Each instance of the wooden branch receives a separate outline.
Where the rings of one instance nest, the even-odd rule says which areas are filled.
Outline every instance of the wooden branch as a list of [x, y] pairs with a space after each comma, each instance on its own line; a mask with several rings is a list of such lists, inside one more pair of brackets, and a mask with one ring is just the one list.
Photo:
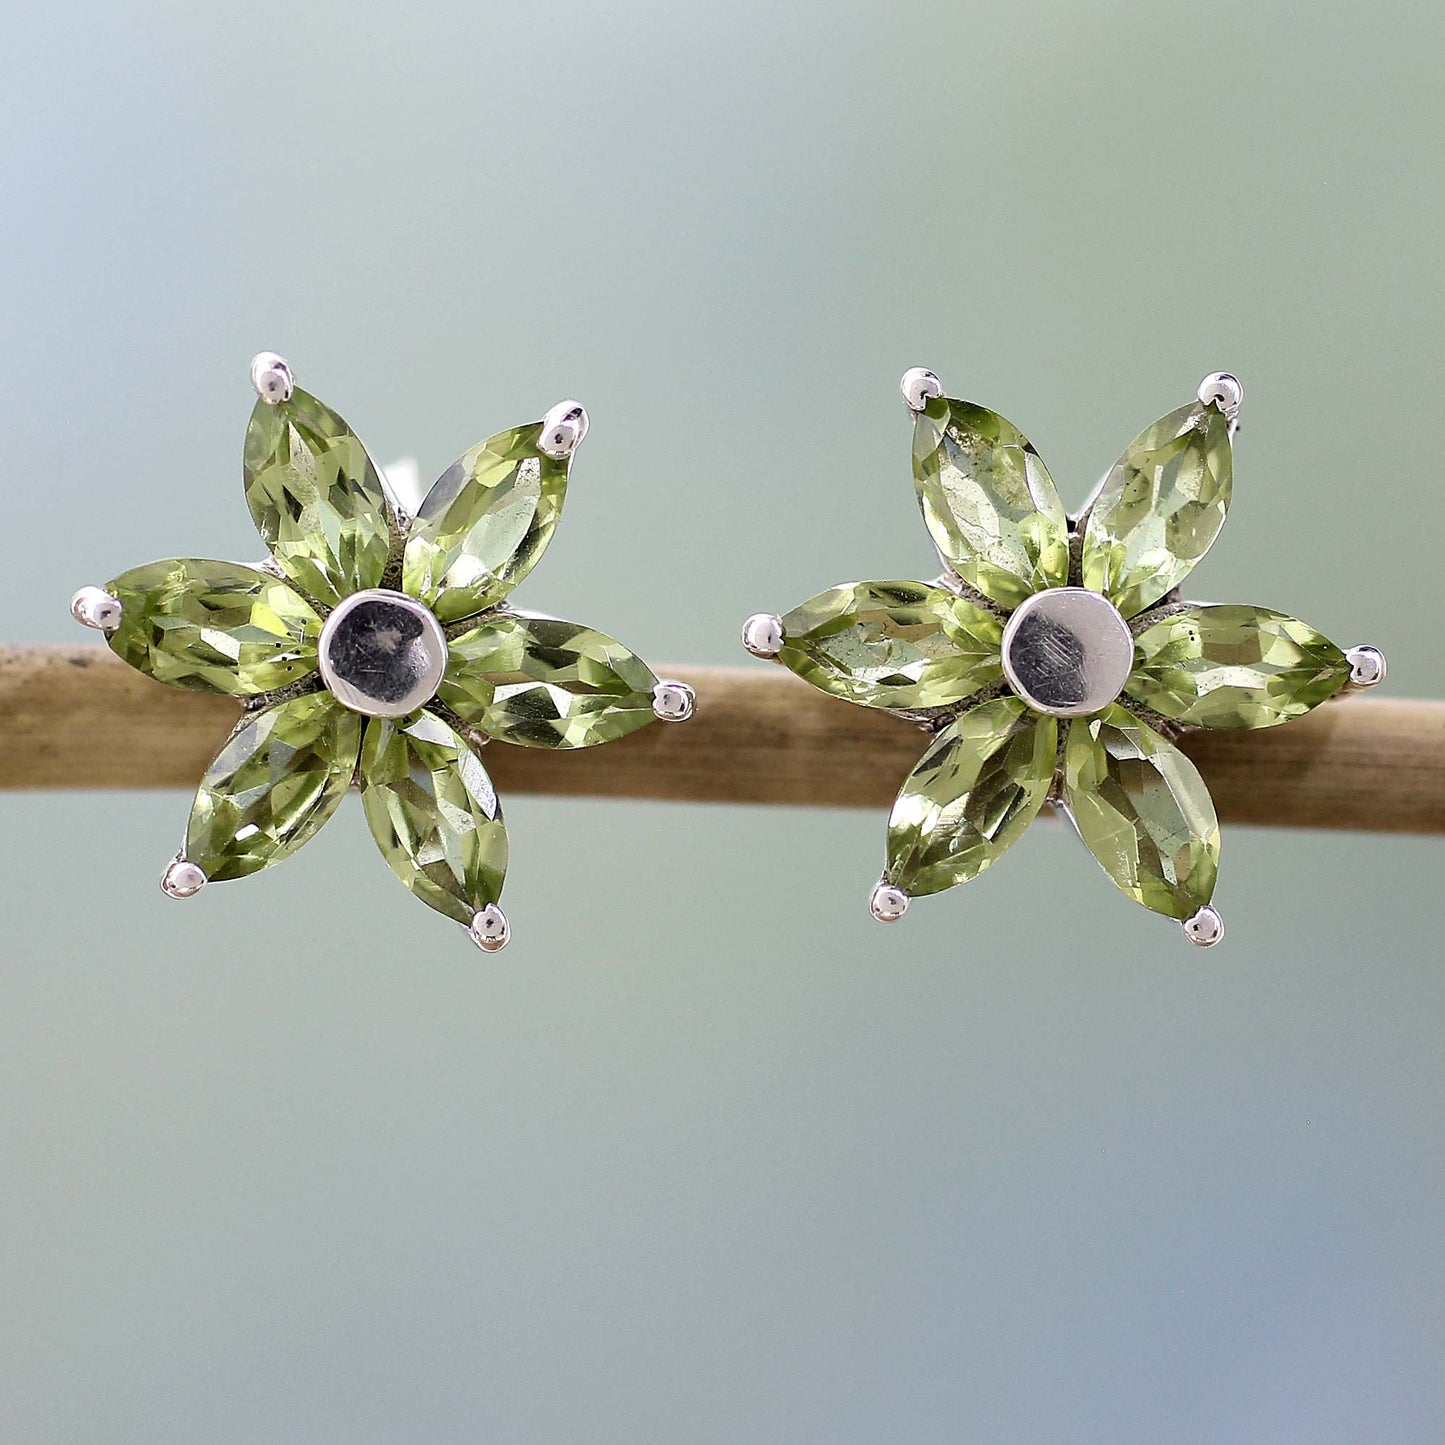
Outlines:
[[[758, 665], [746, 668], [666, 668], [698, 689], [698, 715], [684, 726], [655, 726], [606, 747], [567, 753], [495, 745], [485, 753], [500, 791], [641, 798], [885, 808], [924, 747], [922, 733], [899, 720], [821, 696], [780, 668]], [[1445, 702], [1356, 698], [1325, 705], [1297, 723], [1261, 732], [1191, 734], [1183, 745], [1204, 772], [1223, 820], [1284, 826], [1445, 833]], [[166, 688], [133, 672], [100, 647], [0, 647], [0, 789], [194, 788], [240, 712], [235, 701]]]

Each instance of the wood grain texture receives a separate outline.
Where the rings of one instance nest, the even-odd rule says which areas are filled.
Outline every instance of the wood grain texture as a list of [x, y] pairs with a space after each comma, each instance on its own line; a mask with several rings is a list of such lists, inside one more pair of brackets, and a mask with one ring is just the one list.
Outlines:
[[[923, 734], [905, 722], [824, 697], [779, 668], [760, 665], [740, 668], [679, 667], [660, 671], [690, 682], [698, 690], [698, 714], [686, 725], [656, 725], [608, 746], [568, 754], [494, 744], [484, 751], [488, 767], [500, 791], [721, 802], [885, 808], [924, 747]], [[1357, 697], [1326, 705], [1298, 722], [1261, 732], [1189, 735], [1184, 744], [1211, 786], [1222, 820], [1281, 826], [1426, 833], [1445, 833], [1445, 702]], [[0, 789], [193, 788], [240, 713], [234, 701], [162, 687], [120, 663], [101, 647], [0, 647]]]

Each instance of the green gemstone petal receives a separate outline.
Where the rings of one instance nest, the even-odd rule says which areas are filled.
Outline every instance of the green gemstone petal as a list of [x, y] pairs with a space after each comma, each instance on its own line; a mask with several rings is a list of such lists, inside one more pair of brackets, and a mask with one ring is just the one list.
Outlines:
[[466, 742], [438, 717], [424, 711], [408, 720], [372, 719], [367, 725], [360, 763], [364, 811], [378, 847], [395, 874], [423, 903], [469, 926], [477, 912], [499, 898], [507, 866], [508, 844], [499, 802], [484, 766]]
[[1178, 919], [1188, 918], [1212, 899], [1221, 848], [1218, 822], [1208, 789], [1191, 761], [1166, 739], [1117, 705], [1099, 717], [1077, 719], [1071, 724], [1065, 747], [1065, 801], [1083, 842], [1118, 887], [1148, 909]]
[[531, 747], [573, 749], [614, 741], [654, 721], [653, 692], [658, 680], [644, 662], [614, 638], [579, 624], [531, 613], [497, 613], [478, 620], [478, 624], [451, 641], [449, 668], [438, 697], [467, 723], [500, 740]]
[[258, 400], [251, 417], [245, 444], [245, 493], [253, 518], [278, 564], [304, 593], [328, 607], [355, 591], [380, 586], [387, 567], [393, 538], [393, 508], [379, 472], [361, 442], [344, 420], [314, 397], [297, 388], [288, 400], [273, 405]]
[[105, 590], [122, 602], [121, 624], [106, 638], [113, 651], [132, 667], [170, 686], [236, 696], [251, 696], [282, 688], [315, 671], [321, 620], [312, 607], [285, 582], [257, 569], [233, 563], [196, 559], [172, 559], [130, 570], [107, 584]]
[[1138, 436], [1110, 470], [1088, 514], [1082, 549], [1082, 586], [1105, 593], [1126, 618], [1135, 616], [1175, 588], [1207, 552], [1224, 524], [1232, 491], [1232, 451], [1227, 420], [1215, 406], [1196, 402], [1166, 415]]
[[404, 555], [403, 590], [429, 605], [443, 622], [471, 617], [502, 598], [536, 565], [552, 536], [565, 499], [569, 462], [556, 460], [537, 451], [541, 423], [532, 423], [497, 435], [467, 452], [442, 475], [424, 500], [411, 531]]
[[913, 897], [938, 892], [974, 878], [1006, 852], [1019, 838], [1047, 798], [1057, 764], [1057, 720], [1032, 713], [1016, 698], [1000, 698], [973, 707], [940, 732], [906, 781], [896, 798], [888, 824], [887, 879]]
[[1234, 730], [1270, 727], [1297, 718], [1336, 694], [1350, 678], [1350, 663], [1342, 651], [1307, 624], [1275, 611], [1249, 606], [1193, 605], [1146, 627], [1136, 638], [1136, 667], [1126, 689], [1129, 695], [1161, 716], [1189, 726]]
[[785, 641], [777, 659], [804, 680], [825, 693], [871, 707], [916, 712], [954, 707], [1001, 677], [1002, 620], [942, 588], [909, 581], [843, 583], [797, 606], [782, 619]]
[[326, 692], [300, 696], [247, 717], [229, 739], [203, 779], [192, 808], [183, 856], [200, 867], [211, 882], [245, 877], [284, 859], [308, 841], [333, 814], [352, 783], [360, 750], [361, 717], [346, 710]]
[[1069, 561], [1068, 520], [1052, 479], [1029, 441], [1009, 422], [990, 410], [962, 401], [935, 397], [915, 419], [913, 462], [916, 490], [927, 526], [943, 558], [971, 586], [1010, 610], [1034, 591], [1066, 584]]

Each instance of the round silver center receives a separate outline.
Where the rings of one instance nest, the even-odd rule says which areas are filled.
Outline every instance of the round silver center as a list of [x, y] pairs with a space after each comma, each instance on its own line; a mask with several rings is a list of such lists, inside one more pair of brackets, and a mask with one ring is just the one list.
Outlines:
[[1003, 634], [1003, 667], [1015, 692], [1035, 710], [1057, 716], [1081, 716], [1101, 711], [1118, 697], [1133, 667], [1134, 641], [1121, 614], [1102, 594], [1080, 587], [1051, 588], [1029, 597], [1012, 615]]
[[440, 624], [429, 609], [413, 599], [391, 590], [362, 591], [344, 599], [328, 617], [320, 638], [320, 670], [327, 687], [345, 707], [370, 717], [400, 717], [415, 711], [433, 698], [442, 680], [447, 661], [447, 643]]

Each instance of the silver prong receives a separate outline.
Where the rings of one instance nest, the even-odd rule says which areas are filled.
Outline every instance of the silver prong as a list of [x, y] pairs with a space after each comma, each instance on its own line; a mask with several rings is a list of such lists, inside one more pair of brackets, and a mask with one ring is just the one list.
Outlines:
[[1216, 372], [1204, 378], [1198, 389], [1198, 399], [1205, 405], [1216, 405], [1229, 423], [1231, 435], [1237, 427], [1244, 396], [1242, 384], [1232, 373]]
[[122, 602], [98, 586], [86, 586], [76, 592], [71, 602], [71, 611], [74, 618], [84, 626], [106, 632], [112, 632], [119, 626], [122, 615]]
[[1211, 906], [1206, 905], [1190, 917], [1181, 921], [1181, 927], [1187, 939], [1196, 946], [1206, 948], [1216, 946], [1225, 936], [1225, 926], [1221, 915]]
[[1354, 688], [1368, 688], [1376, 686], [1385, 680], [1387, 669], [1386, 656], [1378, 649], [1369, 645], [1358, 645], [1347, 650], [1345, 656], [1351, 666], [1350, 683]]
[[878, 884], [873, 891], [870, 900], [870, 911], [875, 920], [885, 923], [892, 923], [901, 920], [908, 909], [910, 898], [902, 889], [889, 883], [885, 879]]
[[695, 710], [696, 700], [695, 690], [690, 686], [677, 680], [663, 680], [656, 685], [653, 695], [653, 710], [657, 718], [666, 722], [683, 722], [691, 718]]
[[181, 900], [188, 899], [200, 892], [207, 882], [206, 875], [199, 866], [178, 856], [167, 867], [160, 881], [160, 888], [171, 898]]
[[475, 914], [468, 931], [473, 942], [482, 950], [488, 952], [497, 952], [506, 946], [510, 938], [510, 927], [505, 915], [497, 905], [489, 904]]
[[567, 398], [554, 406], [544, 415], [537, 445], [540, 452], [553, 459], [560, 461], [569, 458], [585, 438], [589, 424], [587, 413], [580, 403]]
[[781, 619], [775, 614], [757, 613], [748, 618], [742, 629], [742, 640], [745, 647], [752, 655], [762, 658], [774, 658], [781, 652], [785, 639]]
[[906, 405], [913, 414], [924, 411], [928, 401], [943, 396], [943, 386], [936, 374], [926, 368], [914, 367], [905, 371], [900, 382], [900, 388]]
[[251, 364], [251, 379], [253, 387], [262, 401], [274, 405], [289, 400], [294, 388], [294, 379], [290, 365], [284, 358], [274, 352], [262, 351], [254, 357]]

